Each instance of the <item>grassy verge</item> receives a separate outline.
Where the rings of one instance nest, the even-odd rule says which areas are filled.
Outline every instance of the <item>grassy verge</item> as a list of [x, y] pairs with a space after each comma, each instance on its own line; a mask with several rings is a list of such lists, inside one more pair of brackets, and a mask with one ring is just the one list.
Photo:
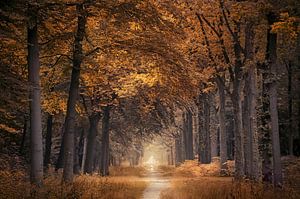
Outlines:
[[73, 184], [61, 184], [61, 180], [60, 176], [52, 175], [48, 177], [44, 180], [44, 185], [40, 188], [31, 186], [26, 176], [22, 173], [14, 172], [0, 171], [0, 198], [15, 199], [29, 198], [32, 199], [57, 199], [55, 198], [64, 199], [92, 199], [90, 198], [99, 199], [136, 199], [140, 198], [148, 183], [133, 177], [105, 177], [81, 175], [76, 177]]

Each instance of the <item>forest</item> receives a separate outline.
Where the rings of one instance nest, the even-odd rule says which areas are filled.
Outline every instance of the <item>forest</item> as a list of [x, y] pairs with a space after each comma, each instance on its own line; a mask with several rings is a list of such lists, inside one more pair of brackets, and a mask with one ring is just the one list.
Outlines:
[[0, 199], [47, 198], [152, 199], [292, 199], [300, 199], [300, 0], [0, 0]]

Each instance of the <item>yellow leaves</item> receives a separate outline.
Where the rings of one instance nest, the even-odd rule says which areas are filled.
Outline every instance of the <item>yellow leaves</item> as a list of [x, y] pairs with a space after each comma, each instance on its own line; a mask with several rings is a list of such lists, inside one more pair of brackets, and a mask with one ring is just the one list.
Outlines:
[[14, 128], [12, 128], [8, 126], [5, 124], [0, 124], [0, 129], [6, 131], [10, 133], [15, 133], [18, 131]]
[[273, 24], [272, 27], [272, 32], [276, 33], [280, 33], [287, 34], [288, 37], [293, 40], [296, 40], [298, 35], [300, 32], [300, 25], [299, 27], [300, 18], [296, 17], [292, 17], [286, 12], [280, 14], [280, 21]]
[[67, 102], [67, 98], [65, 93], [54, 91], [43, 95], [42, 98], [42, 108], [43, 108], [45, 112], [52, 114], [57, 114], [61, 112], [66, 112]]
[[141, 25], [139, 23], [135, 22], [129, 22], [129, 26], [131, 30], [136, 31], [142, 31], [143, 30]]
[[173, 15], [174, 14], [166, 14], [168, 15], [163, 15], [162, 18], [167, 21], [174, 23], [176, 22], [176, 20]]
[[120, 86], [120, 87], [115, 89], [119, 96], [123, 97], [134, 96], [138, 91], [138, 89], [144, 87], [142, 86], [152, 87], [159, 82], [160, 76], [159, 71], [157, 68], [153, 68], [155, 69], [151, 69], [148, 73], [141, 73], [133, 72], [128, 75], [124, 77], [119, 79], [118, 82]]

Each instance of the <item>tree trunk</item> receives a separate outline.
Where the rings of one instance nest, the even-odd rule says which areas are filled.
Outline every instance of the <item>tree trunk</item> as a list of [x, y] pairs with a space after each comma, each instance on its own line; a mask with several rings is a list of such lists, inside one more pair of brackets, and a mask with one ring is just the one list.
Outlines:
[[38, 185], [42, 185], [43, 175], [43, 143], [42, 132], [41, 109], [41, 98], [40, 77], [40, 73], [39, 50], [38, 40], [37, 19], [37, 11], [32, 10], [31, 11], [29, 7], [29, 13], [36, 16], [31, 16], [27, 31], [28, 37], [28, 72], [30, 88], [30, 124], [31, 134], [30, 138], [31, 142], [30, 146], [31, 150], [30, 156], [31, 164], [30, 176], [31, 182]]
[[63, 124], [63, 126], [61, 128], [61, 136], [62, 134], [61, 143], [59, 154], [55, 165], [55, 171], [57, 171], [59, 169], [63, 168], [64, 158], [64, 145], [66, 137], [64, 132], [65, 126], [65, 124]]
[[244, 100], [242, 104], [243, 106], [243, 121], [244, 141], [244, 151], [245, 171], [245, 175], [248, 177], [250, 177], [252, 168], [251, 157], [252, 150], [251, 149], [251, 139], [252, 139], [250, 127], [250, 115], [249, 108], [250, 88], [249, 76], [248, 72], [245, 79], [244, 94]]
[[87, 147], [87, 139], [85, 136], [83, 139], [83, 149], [82, 156], [81, 169], [82, 173], [83, 172], [85, 168], [84, 168], [86, 157], [86, 153], [87, 149], [86, 151]]
[[102, 146], [101, 148], [102, 150], [100, 166], [100, 172], [102, 176], [108, 176], [109, 174], [109, 132], [110, 112], [110, 108], [111, 107], [107, 106], [103, 108], [102, 128]]
[[261, 101], [260, 105], [261, 107], [259, 112], [260, 122], [260, 127], [259, 129], [261, 137], [260, 138], [260, 146], [262, 161], [262, 173], [263, 181], [271, 183], [272, 182], [271, 159], [272, 154], [271, 150], [270, 123], [269, 98], [269, 94], [267, 82], [268, 76], [268, 72], [267, 67], [266, 67], [262, 69], [261, 82], [262, 91], [261, 92]]
[[[280, 152], [279, 129], [278, 120], [277, 97], [277, 79], [276, 81], [277, 75], [277, 56], [276, 52], [277, 48], [277, 35], [276, 33], [272, 33], [270, 29], [268, 30], [267, 43], [267, 52], [270, 69], [271, 81], [269, 85], [269, 94], [270, 106], [271, 128], [271, 132], [272, 132], [271, 136], [272, 144], [273, 166], [273, 182], [275, 186], [279, 186], [282, 185], [282, 180], [281, 157]], [[270, 27], [275, 21], [275, 16], [271, 14], [268, 16], [268, 20]]]
[[240, 79], [239, 81], [237, 76], [235, 80], [233, 83], [233, 92], [231, 98], [232, 98], [234, 117], [234, 135], [235, 145], [234, 149], [235, 169], [235, 177], [238, 181], [239, 180], [244, 177], [244, 152], [243, 135], [242, 114], [242, 106], [240, 92]]
[[93, 162], [93, 172], [99, 171], [101, 159], [101, 145], [100, 141], [96, 138], [95, 137], [96, 141], [94, 149]]
[[252, 166], [250, 168], [251, 178], [255, 180], [259, 180], [261, 175], [260, 168], [260, 157], [258, 143], [258, 139], [257, 118], [257, 110], [256, 112], [257, 106], [257, 85], [256, 74], [256, 70], [254, 65], [252, 65], [249, 70], [249, 82], [250, 86], [249, 101], [249, 109], [250, 129], [250, 148], [251, 152], [250, 161]]
[[25, 116], [24, 118], [23, 131], [22, 138], [20, 146], [19, 151], [20, 154], [24, 154], [25, 143], [27, 135], [28, 127], [28, 122]]
[[50, 162], [51, 153], [52, 139], [52, 129], [53, 119], [53, 115], [49, 114], [48, 113], [47, 124], [47, 129], [45, 143], [45, 151], [44, 162], [44, 166], [47, 170], [48, 169]]
[[84, 172], [87, 173], [91, 174], [93, 171], [93, 166], [94, 158], [95, 154], [96, 138], [98, 131], [98, 125], [100, 118], [100, 114], [98, 111], [97, 113], [93, 113], [89, 118], [90, 125], [88, 137], [87, 144], [87, 150], [86, 154], [85, 167]]
[[182, 157], [182, 146], [180, 137], [179, 135], [176, 139], [175, 137], [175, 166], [179, 166], [180, 164], [180, 162], [181, 164], [183, 160]]
[[[248, 134], [249, 140], [249, 152], [250, 166], [249, 177], [254, 180], [258, 181], [260, 177], [261, 172], [260, 171], [260, 161], [258, 145], [257, 112], [257, 82], [256, 65], [251, 64], [248, 71], [248, 76], [246, 82], [246, 86], [248, 95], [246, 96], [247, 100], [247, 105], [249, 114], [246, 118], [249, 123], [249, 136]], [[246, 23], [245, 32], [245, 45], [247, 46], [246, 51], [246, 56], [249, 61], [254, 62], [254, 43], [255, 39], [254, 26], [252, 22]]]
[[171, 146], [170, 149], [170, 157], [171, 165], [174, 165], [174, 157], [173, 146]]
[[65, 133], [64, 131], [66, 137], [64, 145], [64, 162], [63, 179], [65, 182], [69, 182], [73, 181], [73, 176], [74, 144], [74, 138], [75, 124], [76, 110], [75, 108], [78, 96], [79, 84], [80, 73], [80, 69], [83, 57], [83, 53], [82, 44], [85, 33], [85, 27], [87, 19], [83, 4], [76, 5], [76, 9], [78, 13], [77, 25], [77, 29], [75, 37], [73, 55], [73, 65], [71, 79], [67, 108], [65, 123]]
[[188, 111], [184, 114], [183, 114], [184, 136], [185, 159], [188, 160], [192, 160], [194, 159], [193, 148], [193, 137], [192, 120], [192, 114], [190, 110], [186, 110]]
[[208, 99], [208, 94], [203, 93], [199, 97], [199, 103], [198, 110], [199, 108], [198, 114], [199, 120], [198, 118], [199, 126], [199, 153], [199, 159], [202, 164], [207, 164], [211, 163], [211, 157], [210, 128], [210, 111]]
[[217, 131], [218, 125], [217, 116], [215, 104], [215, 96], [216, 95], [212, 94], [209, 96], [210, 102], [209, 101], [210, 115], [210, 121], [209, 128], [210, 134], [211, 152], [211, 158], [219, 156], [218, 155], [218, 129]]
[[80, 137], [80, 133], [79, 128], [75, 128], [77, 129], [75, 133], [74, 140], [74, 161], [73, 170], [74, 174], [79, 174], [80, 172], [79, 154], [80, 146], [79, 147]]
[[287, 66], [288, 76], [288, 122], [289, 140], [289, 155], [293, 155], [293, 143], [294, 139], [293, 130], [293, 114], [292, 116], [293, 110], [293, 105], [292, 88], [292, 73], [293, 75], [292, 65], [290, 61], [289, 62]]
[[218, 90], [219, 98], [219, 119], [220, 129], [219, 127], [220, 133], [220, 156], [221, 172], [220, 170], [221, 175], [224, 175], [227, 171], [227, 163], [226, 165], [227, 159], [227, 135], [226, 131], [225, 114], [225, 99], [226, 101], [225, 94], [224, 81], [221, 77], [217, 77], [216, 81], [217, 81]]

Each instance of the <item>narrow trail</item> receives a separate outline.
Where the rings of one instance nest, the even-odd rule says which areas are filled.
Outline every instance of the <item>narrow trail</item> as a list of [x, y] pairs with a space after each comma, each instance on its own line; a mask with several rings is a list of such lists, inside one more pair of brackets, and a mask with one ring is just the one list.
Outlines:
[[146, 177], [146, 181], [150, 182], [149, 183], [149, 185], [144, 191], [142, 199], [159, 199], [161, 191], [169, 187], [170, 185], [170, 178], [162, 176], [162, 172], [157, 171], [153, 170], [154, 171], [149, 171], [148, 175]]

